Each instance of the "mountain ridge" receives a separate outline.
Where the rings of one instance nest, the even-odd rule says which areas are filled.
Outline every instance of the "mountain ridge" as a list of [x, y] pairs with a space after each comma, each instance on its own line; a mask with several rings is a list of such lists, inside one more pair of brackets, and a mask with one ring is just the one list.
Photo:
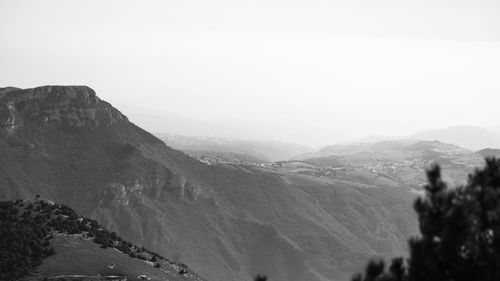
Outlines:
[[453, 144], [461, 147], [473, 150], [479, 150], [489, 148], [500, 148], [500, 131], [499, 126], [489, 129], [477, 126], [469, 125], [460, 125], [458, 126], [454, 126], [421, 131], [405, 136], [388, 136], [374, 135], [359, 139], [352, 142], [342, 143], [346, 144], [374, 143], [384, 141], [401, 141], [405, 140], [412, 141], [434, 141], [436, 140], [445, 143]]

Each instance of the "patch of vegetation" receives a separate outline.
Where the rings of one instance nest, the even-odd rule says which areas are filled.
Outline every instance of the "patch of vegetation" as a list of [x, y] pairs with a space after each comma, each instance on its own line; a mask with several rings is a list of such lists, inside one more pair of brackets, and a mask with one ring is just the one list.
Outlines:
[[187, 274], [187, 266], [183, 264], [178, 265], [157, 253], [135, 245], [123, 239], [114, 232], [110, 232], [104, 228], [95, 220], [79, 216], [69, 207], [40, 199], [29, 201], [18, 200], [14, 202], [10, 201], [0, 202], [0, 280], [14, 280], [27, 274], [42, 263], [43, 259], [55, 253], [49, 242], [56, 234], [78, 234], [92, 240], [103, 248], [114, 248], [133, 258], [151, 262], [156, 269], [161, 267], [160, 261], [165, 261], [178, 267], [180, 274]]
[[15, 279], [28, 273], [34, 267], [40, 264], [43, 259], [53, 254], [54, 250], [50, 247], [49, 238], [50, 228], [46, 226], [42, 223], [44, 214], [39, 214], [33, 217], [33, 205], [29, 204], [23, 211], [18, 208], [24, 203], [18, 199], [18, 201], [0, 202], [0, 280], [10, 280]]

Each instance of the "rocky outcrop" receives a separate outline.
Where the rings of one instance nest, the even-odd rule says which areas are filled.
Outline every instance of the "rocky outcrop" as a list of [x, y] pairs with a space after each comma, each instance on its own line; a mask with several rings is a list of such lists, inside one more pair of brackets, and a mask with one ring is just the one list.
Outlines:
[[5, 88], [0, 89], [0, 130], [8, 134], [13, 134], [21, 128], [28, 125], [41, 126], [70, 127], [76, 127], [80, 128], [89, 127], [107, 126], [122, 121], [129, 121], [126, 117], [108, 103], [100, 100], [91, 88], [84, 86], [44, 86], [30, 89]]
[[98, 202], [96, 206], [101, 207], [135, 206], [144, 204], [146, 200], [158, 200], [162, 201], [169, 196], [174, 196], [177, 200], [181, 200], [187, 202], [193, 202], [203, 193], [201, 187], [191, 182], [183, 176], [176, 175], [169, 180], [167, 176], [158, 174], [157, 177], [149, 178], [136, 178], [135, 181], [124, 181], [123, 183], [113, 182], [108, 184], [100, 189], [96, 194], [95, 202]]

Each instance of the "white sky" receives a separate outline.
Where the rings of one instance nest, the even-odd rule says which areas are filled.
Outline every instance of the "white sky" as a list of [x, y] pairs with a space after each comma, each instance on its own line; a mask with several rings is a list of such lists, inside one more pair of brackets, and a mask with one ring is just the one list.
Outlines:
[[121, 109], [132, 121], [149, 130], [205, 134], [207, 127], [214, 126], [214, 134], [224, 133], [232, 137], [269, 138], [314, 145], [355, 139], [374, 134], [389, 135], [405, 135], [419, 130], [456, 125], [475, 125], [490, 127], [500, 124], [500, 1], [421, 0], [377, 1], [350, 0], [340, 1], [324, 0], [206, 1], [173, 0], [161, 1], [40, 1], [0, 0], [0, 86], [32, 87], [49, 84], [70, 84], [87, 85], [95, 89], [99, 96]]

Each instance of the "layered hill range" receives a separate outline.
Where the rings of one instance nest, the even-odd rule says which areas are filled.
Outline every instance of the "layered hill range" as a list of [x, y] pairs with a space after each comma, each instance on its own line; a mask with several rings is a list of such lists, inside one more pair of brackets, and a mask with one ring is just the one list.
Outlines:
[[452, 144], [443, 143], [438, 141], [397, 140], [369, 143], [357, 143], [346, 145], [336, 145], [324, 147], [315, 153], [308, 153], [300, 155], [291, 160], [280, 163], [280, 169], [289, 168], [302, 164], [301, 168], [295, 168], [293, 172], [314, 175], [322, 177], [344, 178], [350, 180], [357, 179], [358, 182], [379, 186], [398, 186], [402, 188], [410, 188], [418, 193], [423, 190], [423, 186], [427, 181], [425, 171], [433, 164], [439, 164], [443, 170], [443, 179], [453, 185], [460, 185], [467, 181], [467, 175], [477, 167], [483, 165], [485, 157], [498, 156], [500, 151], [496, 149], [485, 149], [477, 151], [468, 150]]
[[165, 145], [161, 140], [131, 123], [123, 114], [108, 103], [99, 99], [93, 90], [84, 86], [46, 86], [32, 89], [5, 88], [0, 90], [0, 196], [1, 200], [29, 198], [39, 194], [44, 198], [69, 206], [81, 215], [97, 220], [105, 227], [127, 240], [150, 249], [177, 263], [184, 263], [207, 280], [251, 280], [255, 274], [267, 274], [272, 281], [317, 280], [348, 280], [354, 272], [359, 271], [370, 257], [404, 255], [406, 251], [406, 239], [417, 232], [416, 218], [411, 208], [415, 194], [410, 187], [395, 185], [360, 184], [357, 178], [323, 177], [248, 165], [225, 164], [207, 165]]
[[[324, 147], [316, 152], [305, 152], [288, 160], [274, 161], [265, 161], [259, 158], [248, 155], [244, 149], [233, 146], [233, 142], [218, 138], [203, 138], [174, 135], [176, 141], [174, 145], [192, 157], [207, 164], [231, 164], [248, 165], [279, 173], [286, 173], [307, 175], [338, 180], [343, 179], [360, 183], [378, 186], [398, 186], [404, 188], [410, 188], [420, 195], [423, 191], [423, 186], [427, 181], [425, 171], [433, 164], [439, 164], [444, 170], [443, 178], [452, 185], [457, 185], [465, 183], [468, 174], [484, 163], [484, 157], [500, 156], [500, 150], [488, 148], [474, 151], [451, 144], [441, 142], [436, 140], [432, 141], [409, 139], [387, 140], [334, 145]], [[211, 139], [217, 146], [208, 145], [208, 142], [198, 140]], [[166, 140], [172, 142], [171, 137], [165, 137], [166, 133], [161, 135]], [[193, 147], [204, 147], [199, 150], [192, 150]], [[490, 142], [495, 140], [490, 139], [483, 142]]]
[[257, 163], [270, 162], [290, 159], [300, 154], [314, 151], [314, 149], [309, 147], [297, 144], [265, 140], [246, 140], [222, 137], [194, 136], [186, 136], [169, 133], [155, 133], [155, 135], [169, 146], [175, 149], [181, 150], [196, 157], [199, 157], [205, 154], [227, 160], [231, 160], [243, 162], [255, 162]]
[[477, 126], [469, 126], [463, 125], [461, 126], [456, 126], [418, 132], [408, 136], [400, 137], [378, 136], [379, 135], [370, 136], [357, 141], [361, 143], [371, 143], [388, 140], [411, 140], [434, 141], [439, 141], [445, 143], [453, 144], [467, 149], [476, 150], [480, 150], [488, 148], [495, 149], [500, 149], [500, 126], [489, 129]]

